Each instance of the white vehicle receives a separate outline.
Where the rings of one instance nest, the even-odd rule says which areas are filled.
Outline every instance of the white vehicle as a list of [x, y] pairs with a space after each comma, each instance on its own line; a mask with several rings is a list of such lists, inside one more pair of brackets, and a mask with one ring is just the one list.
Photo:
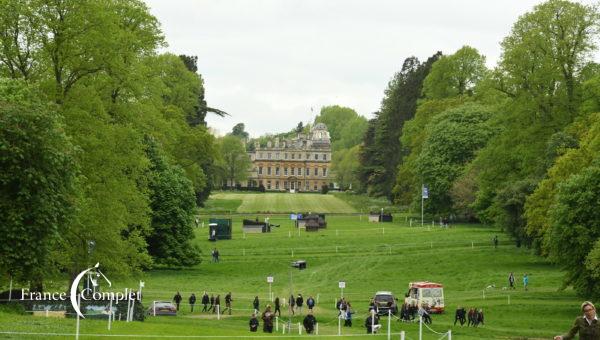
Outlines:
[[409, 289], [405, 299], [405, 303], [414, 307], [422, 307], [430, 313], [444, 313], [444, 298], [443, 285], [439, 283], [435, 283], [426, 281], [421, 282], [413, 282], [409, 283]]

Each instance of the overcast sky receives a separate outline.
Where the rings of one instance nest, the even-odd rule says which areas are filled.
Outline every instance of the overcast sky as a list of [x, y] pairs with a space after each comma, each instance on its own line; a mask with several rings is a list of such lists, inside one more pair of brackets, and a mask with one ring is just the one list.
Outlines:
[[388, 82], [400, 69], [405, 58], [416, 55], [422, 61], [439, 50], [449, 55], [464, 45], [473, 46], [486, 56], [488, 67], [494, 66], [501, 53], [499, 43], [509, 33], [513, 23], [523, 14], [542, 1], [528, 0], [423, 0], [417, 1], [381, 0], [145, 0], [161, 24], [168, 43], [167, 51], [177, 54], [197, 55], [199, 72], [203, 76], [208, 105], [228, 112], [231, 116], [223, 118], [210, 114], [207, 118], [208, 124], [222, 134], [229, 132], [236, 123], [243, 122], [251, 136], [288, 131], [300, 121], [312, 122], [322, 106], [335, 104], [352, 108], [369, 119], [378, 110]]

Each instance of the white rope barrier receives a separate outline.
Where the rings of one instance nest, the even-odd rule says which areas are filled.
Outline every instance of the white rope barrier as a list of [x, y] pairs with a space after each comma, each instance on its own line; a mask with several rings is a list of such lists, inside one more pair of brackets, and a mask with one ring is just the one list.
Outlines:
[[[86, 337], [112, 337], [135, 338], [210, 338], [243, 338], [241, 339], [248, 338], [261, 339], [270, 338], [268, 339], [277, 338], [297, 338], [299, 335], [266, 335], [262, 336], [242, 335], [208, 335], [204, 336], [200, 335], [154, 335], [132, 334], [85, 334], [83, 333], [79, 336]], [[29, 336], [50, 336], [71, 337], [77, 335], [74, 333], [46, 333], [26, 332], [0, 331], [0, 334], [8, 335]], [[344, 334], [342, 337], [364, 337], [366, 334]], [[341, 337], [336, 335], [323, 335], [319, 334], [319, 337]], [[396, 333], [391, 333], [391, 335], [398, 335], [402, 336], [403, 332]], [[373, 336], [387, 336], [387, 334], [373, 334]]]

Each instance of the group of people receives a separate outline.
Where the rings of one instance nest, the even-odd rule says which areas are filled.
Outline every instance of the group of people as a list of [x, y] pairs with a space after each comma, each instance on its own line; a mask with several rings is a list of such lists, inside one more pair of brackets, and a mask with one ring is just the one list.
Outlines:
[[[515, 282], [515, 278], [513, 272], [510, 272], [510, 273], [508, 277], [509, 288], [512, 289], [516, 289]], [[527, 273], [525, 273], [522, 280], [524, 289], [526, 292], [528, 289], [529, 277]]]
[[484, 325], [484, 314], [482, 309], [472, 308], [469, 309], [468, 314], [464, 307], [459, 307], [455, 310], [455, 315], [454, 326], [458, 321], [462, 327], [467, 322], [467, 326], [471, 326], [476, 327], [479, 325]]
[[[275, 312], [271, 310], [271, 305], [267, 305], [266, 308], [262, 314], [261, 317], [263, 324], [263, 332], [268, 333], [273, 333], [273, 325], [275, 316]], [[317, 320], [310, 309], [307, 314], [303, 320], [303, 326], [307, 334], [312, 334], [315, 330]], [[249, 321], [249, 327], [251, 332], [257, 332], [260, 325], [260, 323], [257, 317], [257, 312], [255, 311]]]
[[[205, 312], [220, 313], [218, 314], [224, 313], [228, 311], [230, 316], [232, 311], [232, 301], [233, 301], [231, 292], [227, 293], [225, 297], [225, 304], [226, 306], [224, 310], [220, 309], [221, 302], [220, 301], [220, 295], [216, 295], [216, 298], [212, 293], [209, 298], [208, 292], [204, 292], [201, 299], [201, 304], [204, 306], [201, 312]], [[173, 300], [175, 303], [177, 311], [179, 311], [181, 302], [183, 299], [179, 291], [173, 296]], [[196, 302], [196, 296], [193, 292], [188, 299], [190, 307], [190, 312], [193, 313]]]
[[344, 298], [343, 297], [337, 301], [336, 304], [336, 308], [339, 312], [338, 313], [338, 317], [344, 320], [344, 326], [347, 327], [352, 327], [352, 316], [355, 312], [352, 307], [351, 303]]

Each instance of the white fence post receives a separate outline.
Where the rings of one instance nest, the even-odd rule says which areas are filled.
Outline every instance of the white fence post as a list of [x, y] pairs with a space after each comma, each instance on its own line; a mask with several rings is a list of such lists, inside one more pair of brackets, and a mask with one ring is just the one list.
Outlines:
[[302, 328], [300, 323], [298, 323], [298, 330], [300, 336], [302, 333]]
[[391, 340], [391, 309], [388, 309], [388, 320], [387, 339], [390, 340]]
[[452, 338], [452, 332], [450, 329], [447, 334], [448, 334], [448, 340], [451, 340]]
[[215, 306], [217, 307], [217, 319], [220, 320], [220, 305]]
[[400, 334], [400, 340], [405, 340], [405, 331], [401, 331]]
[[[77, 313], [76, 328], [76, 335], [75, 339], [77, 340], [79, 339], [80, 325], [80, 320], [79, 313]], [[79, 294], [78, 297], [78, 305], [81, 310], [81, 302], [80, 304], [81, 298], [81, 294]]]
[[277, 316], [275, 317], [276, 323], [276, 331], [280, 330], [279, 329], [279, 325], [278, 318]]

